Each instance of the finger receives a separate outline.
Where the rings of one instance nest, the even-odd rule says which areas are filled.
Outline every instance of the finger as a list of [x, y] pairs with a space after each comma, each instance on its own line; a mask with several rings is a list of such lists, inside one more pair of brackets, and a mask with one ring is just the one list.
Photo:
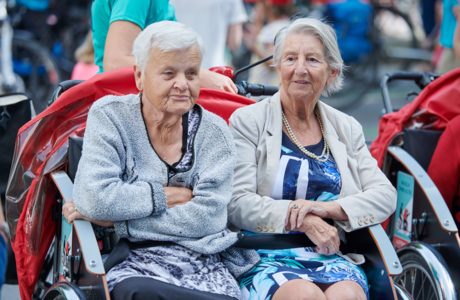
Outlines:
[[62, 209], [62, 212], [65, 218], [67, 218], [69, 214], [69, 205], [64, 205]]
[[300, 209], [295, 209], [291, 206], [290, 213], [290, 217], [291, 229], [292, 231], [295, 227], [296, 229], [296, 222], [299, 210]]
[[327, 255], [327, 247], [320, 247], [318, 246], [314, 249], [316, 249], [317, 253], [323, 255]]
[[67, 219], [69, 223], [73, 222], [74, 220], [81, 219], [86, 219], [77, 211], [75, 211], [70, 214], [69, 215], [68, 219]]
[[298, 213], [296, 226], [299, 227], [303, 224], [303, 221], [306, 215], [310, 212], [309, 209], [309, 205], [304, 204], [299, 210], [299, 213]]
[[290, 213], [291, 213], [290, 207], [288, 207], [288, 208], [285, 219], [285, 226], [287, 226], [289, 222], [288, 222], [290, 217]]
[[233, 93], [237, 94], [238, 92], [238, 90], [236, 86], [233, 82], [230, 82], [230, 87]]
[[69, 214], [66, 218], [67, 222], [70, 224], [74, 219], [75, 218], [71, 215], [73, 214]]
[[329, 252], [328, 256], [329, 255], [333, 255], [337, 253], [339, 249], [340, 248], [338, 248], [334, 246], [330, 246], [329, 248], [328, 246]]

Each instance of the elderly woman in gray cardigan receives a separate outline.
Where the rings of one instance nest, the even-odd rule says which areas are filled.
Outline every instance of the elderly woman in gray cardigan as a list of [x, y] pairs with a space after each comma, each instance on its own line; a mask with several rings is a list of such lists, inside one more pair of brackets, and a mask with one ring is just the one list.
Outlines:
[[69, 222], [77, 218], [87, 219], [101, 226], [113, 226], [119, 237], [134, 242], [149, 240], [174, 242], [174, 245], [160, 246], [131, 250], [127, 258], [108, 272], [107, 279], [112, 299], [150, 299], [158, 288], [158, 280], [182, 288], [206, 292], [195, 297], [202, 299], [221, 299], [240, 298], [240, 290], [235, 278], [252, 268], [259, 260], [255, 252], [230, 247], [238, 240], [237, 233], [227, 230], [227, 206], [231, 199], [233, 170], [236, 160], [236, 152], [230, 132], [224, 120], [195, 104], [199, 93], [200, 79], [199, 74], [201, 61], [204, 50], [201, 39], [192, 29], [180, 23], [164, 21], [148, 26], [134, 42], [133, 52], [136, 62], [134, 72], [139, 95], [107, 96], [94, 103], [88, 115], [83, 151], [75, 181], [74, 200], [63, 207], [64, 214]]

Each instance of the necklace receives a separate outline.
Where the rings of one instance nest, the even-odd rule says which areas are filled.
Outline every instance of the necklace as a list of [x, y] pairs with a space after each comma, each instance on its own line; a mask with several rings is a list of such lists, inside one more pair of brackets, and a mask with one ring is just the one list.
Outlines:
[[[323, 137], [324, 143], [324, 147], [322, 153], [318, 156], [313, 153], [310, 152], [303, 147], [297, 139], [294, 134], [290, 126], [284, 113], [285, 112], [282, 112], [282, 116], [283, 122], [288, 132], [289, 136], [294, 143], [303, 153], [309, 157], [317, 160], [321, 162], [324, 162], [328, 160], [330, 152], [330, 150], [326, 140], [324, 137], [324, 133], [323, 126], [320, 115], [319, 114], [317, 110], [315, 110], [315, 114], [320, 126], [320, 129]], [[325, 154], [327, 154], [325, 158], [321, 159]]]

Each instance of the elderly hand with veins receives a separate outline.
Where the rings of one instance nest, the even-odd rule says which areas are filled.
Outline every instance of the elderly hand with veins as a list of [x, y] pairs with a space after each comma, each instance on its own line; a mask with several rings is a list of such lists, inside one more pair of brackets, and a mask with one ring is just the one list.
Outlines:
[[285, 221], [285, 229], [288, 231], [296, 231], [303, 232], [317, 245], [316, 249], [319, 254], [330, 255], [335, 254], [339, 249], [340, 241], [337, 229], [325, 222], [322, 218], [329, 218], [344, 221], [348, 220], [348, 217], [342, 208], [339, 203], [333, 201], [325, 202], [298, 199], [290, 203]]

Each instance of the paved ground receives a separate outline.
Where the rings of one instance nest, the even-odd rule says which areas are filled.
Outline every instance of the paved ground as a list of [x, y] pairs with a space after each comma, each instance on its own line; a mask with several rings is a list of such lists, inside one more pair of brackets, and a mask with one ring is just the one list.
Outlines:
[[[352, 116], [358, 120], [363, 127], [364, 134], [367, 142], [373, 141], [378, 136], [378, 123], [384, 107], [380, 89], [376, 88], [371, 90], [363, 97], [363, 101], [356, 107], [348, 110], [344, 110], [344, 112]], [[391, 92], [393, 108], [398, 109], [402, 107], [406, 103], [405, 99], [406, 91], [415, 90], [411, 85], [399, 87], [394, 91], [389, 91]]]
[[20, 300], [19, 289], [17, 285], [5, 285], [2, 287], [1, 298], [1, 299], [6, 300]]

